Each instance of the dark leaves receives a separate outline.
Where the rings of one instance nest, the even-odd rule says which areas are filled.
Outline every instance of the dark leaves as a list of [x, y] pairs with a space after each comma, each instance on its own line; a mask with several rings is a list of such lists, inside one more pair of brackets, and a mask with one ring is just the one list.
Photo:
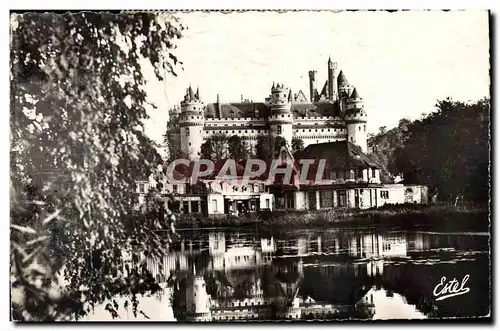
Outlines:
[[[156, 291], [152, 278], [142, 266], [129, 266], [129, 253], [149, 250], [159, 255], [163, 238], [149, 234], [161, 225], [154, 222], [135, 222], [131, 204], [135, 199], [135, 179], [145, 179], [152, 173], [151, 168], [163, 163], [152, 143], [138, 128], [146, 118], [144, 82], [140, 64], [141, 56], [147, 57], [158, 73], [163, 67], [173, 74], [177, 60], [166, 55], [183, 28], [173, 18], [148, 13], [120, 15], [104, 13], [26, 14], [16, 16], [11, 33], [11, 182], [12, 208], [11, 212], [13, 277], [19, 289], [20, 302], [15, 302], [16, 316], [25, 320], [58, 320], [83, 317], [96, 304], [111, 300], [118, 295]], [[56, 300], [49, 295], [60, 282], [64, 284], [61, 298]], [[117, 309], [115, 301], [105, 306], [115, 319]], [[28, 108], [33, 116], [24, 115]]]

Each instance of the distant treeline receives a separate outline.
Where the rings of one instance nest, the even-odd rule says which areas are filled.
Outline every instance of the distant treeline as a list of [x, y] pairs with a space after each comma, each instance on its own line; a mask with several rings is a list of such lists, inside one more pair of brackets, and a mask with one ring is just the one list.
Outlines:
[[437, 200], [450, 200], [462, 195], [465, 200], [482, 201], [488, 201], [489, 193], [489, 128], [490, 122], [489, 117], [490, 103], [488, 98], [472, 103], [465, 103], [447, 99], [436, 103], [437, 112], [429, 114], [422, 114], [421, 118], [413, 122], [407, 119], [402, 119], [397, 127], [388, 131], [382, 126], [379, 133], [370, 137], [368, 142], [371, 155], [384, 165], [385, 174], [402, 174], [405, 182], [429, 184], [431, 196], [437, 194]]

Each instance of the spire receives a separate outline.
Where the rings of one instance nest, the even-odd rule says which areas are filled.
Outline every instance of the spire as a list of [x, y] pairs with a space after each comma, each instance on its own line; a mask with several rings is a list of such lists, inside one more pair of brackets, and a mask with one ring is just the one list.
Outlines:
[[189, 97], [189, 101], [193, 101], [195, 99], [193, 91], [191, 87], [191, 84], [188, 89]]
[[340, 71], [340, 72], [337, 78], [337, 83], [339, 87], [344, 86], [350, 85], [346, 78], [343, 72], [344, 71]]
[[272, 89], [273, 89], [277, 88], [275, 86], [275, 82], [273, 81]]
[[292, 92], [290, 88], [288, 98], [288, 102], [292, 102]]
[[331, 54], [329, 57], [328, 63], [332, 63], [331, 58]]
[[197, 87], [196, 94], [196, 99], [200, 100], [199, 89], [199, 87]]
[[328, 82], [329, 81], [325, 82], [325, 84], [321, 92], [320, 96], [324, 96], [326, 97]]
[[359, 93], [358, 93], [356, 88], [353, 89], [353, 90], [350, 98], [353, 99], [360, 99]]

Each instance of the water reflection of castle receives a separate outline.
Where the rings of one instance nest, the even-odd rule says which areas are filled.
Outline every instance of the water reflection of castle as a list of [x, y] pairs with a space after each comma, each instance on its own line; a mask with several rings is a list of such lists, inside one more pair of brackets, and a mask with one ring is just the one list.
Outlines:
[[[211, 233], [199, 238], [187, 238], [175, 247], [171, 247], [161, 264], [148, 260], [149, 269], [156, 275], [162, 274], [175, 279], [173, 305], [174, 314], [178, 320], [199, 321], [294, 319], [320, 319], [349, 317], [370, 318], [374, 313], [372, 290], [374, 286], [373, 279], [384, 274], [382, 258], [398, 258], [407, 256], [407, 241], [405, 235], [338, 233], [318, 236], [307, 234], [292, 239], [262, 238], [250, 238], [236, 234]], [[413, 237], [412, 246], [422, 246], [418, 239]]]

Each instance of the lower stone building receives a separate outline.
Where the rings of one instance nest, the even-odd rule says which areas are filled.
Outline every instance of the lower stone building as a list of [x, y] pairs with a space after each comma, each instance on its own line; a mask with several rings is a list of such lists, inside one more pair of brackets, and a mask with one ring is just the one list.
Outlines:
[[[274, 163], [279, 168], [291, 168], [291, 181], [284, 183], [285, 174], [281, 173], [271, 176], [269, 169], [259, 176], [252, 178], [245, 178], [245, 166], [231, 160], [221, 160], [215, 163], [214, 171], [210, 175], [196, 176], [196, 182], [180, 184], [169, 182], [168, 178], [190, 178], [195, 171], [192, 163], [175, 167], [172, 174], [161, 179], [161, 186], [152, 176], [149, 180], [137, 182], [137, 190], [140, 204], [152, 188], [160, 187], [160, 193], [171, 197], [168, 207], [175, 212], [183, 214], [195, 214], [213, 216], [238, 215], [263, 211], [284, 210], [318, 210], [340, 208], [364, 209], [381, 207], [386, 204], [398, 204], [409, 203], [424, 204], [428, 202], [428, 188], [423, 185], [409, 185], [397, 183], [382, 183], [380, 174], [383, 167], [363, 152], [359, 146], [346, 141], [308, 145], [304, 150], [292, 154], [286, 146], [282, 147]], [[219, 171], [227, 161], [235, 162], [236, 172], [231, 176], [226, 174], [220, 175]]]

